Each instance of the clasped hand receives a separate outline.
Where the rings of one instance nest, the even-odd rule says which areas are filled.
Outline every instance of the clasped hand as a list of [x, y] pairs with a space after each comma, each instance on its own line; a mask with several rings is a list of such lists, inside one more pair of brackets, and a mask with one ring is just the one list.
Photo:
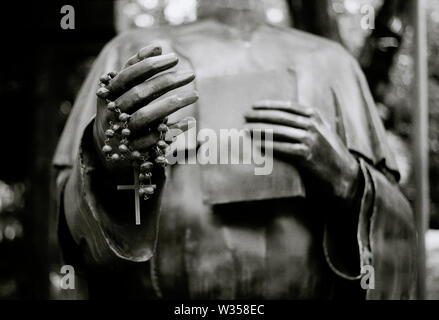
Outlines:
[[343, 143], [337, 134], [333, 131], [317, 109], [300, 105], [296, 103], [277, 101], [262, 101], [255, 104], [250, 112], [245, 115], [247, 122], [245, 126], [250, 132], [269, 130], [273, 131], [273, 141], [267, 141], [260, 147], [272, 149], [273, 154], [287, 159], [297, 166], [309, 172], [314, 179], [327, 185], [336, 197], [343, 199], [349, 199], [354, 196], [358, 181], [359, 165], [355, 158]]

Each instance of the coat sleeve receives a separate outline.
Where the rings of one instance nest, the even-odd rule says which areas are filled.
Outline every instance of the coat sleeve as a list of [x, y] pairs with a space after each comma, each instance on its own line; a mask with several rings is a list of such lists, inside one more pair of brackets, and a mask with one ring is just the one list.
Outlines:
[[87, 264], [113, 266], [126, 261], [138, 262], [147, 261], [153, 256], [156, 245], [157, 239], [161, 192], [164, 182], [164, 170], [158, 170], [153, 172], [159, 190], [149, 201], [141, 201], [141, 225], [136, 225], [134, 218], [134, 190], [121, 191], [98, 170], [97, 159], [92, 144], [92, 122], [86, 127], [81, 141], [77, 158], [72, 167], [59, 172], [57, 184], [58, 190], [58, 206], [59, 214], [63, 215], [59, 220], [59, 232], [69, 232], [74, 243], [84, 256]]
[[[88, 264], [111, 266], [126, 261], [140, 262], [149, 260], [154, 253], [157, 237], [157, 230], [161, 192], [156, 192], [157, 196], [147, 201], [141, 201], [141, 226], [135, 225], [134, 194], [133, 190], [117, 191], [117, 186], [107, 179], [106, 175], [100, 172], [96, 155], [92, 145], [92, 135], [93, 119], [96, 112], [96, 93], [100, 76], [110, 71], [119, 70], [125, 61], [145, 44], [133, 33], [119, 35], [105, 46], [97, 58], [78, 94], [72, 111], [64, 129], [52, 162], [57, 172], [57, 218], [58, 236], [65, 259], [74, 252], [75, 260], [79, 254]], [[164, 172], [154, 173], [154, 183], [158, 185], [158, 191], [164, 180]]]
[[[347, 280], [360, 281], [359, 286], [366, 285], [367, 299], [416, 299], [416, 283], [417, 275], [416, 271], [417, 249], [416, 233], [413, 214], [410, 205], [402, 194], [397, 184], [363, 159], [359, 159], [364, 185], [357, 209], [357, 212], [347, 211], [348, 216], [342, 214], [326, 224], [324, 239], [324, 250], [326, 259], [331, 269], [339, 276]], [[347, 228], [354, 230], [357, 240], [355, 244], [345, 237]], [[353, 254], [349, 255], [354, 249], [358, 250], [358, 259], [352, 259]], [[359, 265], [353, 265], [353, 261], [357, 261]]]
[[417, 269], [417, 235], [413, 213], [410, 205], [399, 189], [397, 184], [391, 182], [384, 174], [364, 162], [362, 166], [367, 173], [373, 188], [373, 199], [370, 210], [370, 217], [364, 215], [359, 229], [359, 239], [364, 245], [364, 249], [371, 253], [369, 264], [375, 268], [375, 289], [368, 292], [368, 299], [412, 299], [416, 297]]
[[417, 271], [417, 236], [412, 208], [398, 187], [399, 171], [390, 147], [386, 139], [385, 131], [366, 80], [356, 60], [349, 55], [339, 55], [348, 57], [339, 61], [340, 76], [336, 77], [334, 87], [342, 90], [335, 90], [337, 99], [340, 103], [338, 109], [342, 120], [337, 132], [353, 155], [359, 160], [362, 184], [354, 208], [347, 208], [342, 205], [337, 205], [337, 214], [331, 215], [326, 224], [324, 239], [324, 250], [328, 264], [336, 274], [347, 280], [364, 282], [366, 275], [373, 283], [368, 285], [367, 299], [394, 299], [415, 298]]

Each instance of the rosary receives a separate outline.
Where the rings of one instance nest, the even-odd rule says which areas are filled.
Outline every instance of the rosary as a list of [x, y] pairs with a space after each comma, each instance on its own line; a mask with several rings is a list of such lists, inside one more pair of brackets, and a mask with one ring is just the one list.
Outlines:
[[[147, 200], [155, 193], [156, 186], [152, 182], [152, 170], [154, 165], [153, 161], [158, 165], [164, 168], [167, 166], [168, 162], [164, 155], [169, 146], [165, 141], [166, 132], [169, 130], [166, 117], [158, 126], [157, 130], [159, 133], [159, 141], [146, 152], [142, 153], [136, 150], [132, 150], [129, 145], [129, 139], [131, 132], [128, 127], [130, 115], [122, 112], [119, 108], [117, 108], [114, 102], [107, 99], [107, 109], [115, 115], [114, 120], [109, 121], [109, 126], [105, 133], [106, 138], [102, 151], [105, 155], [107, 161], [117, 162], [118, 161], [128, 160], [132, 161], [134, 176], [134, 185], [130, 186], [117, 186], [118, 190], [135, 190], [135, 221], [136, 225], [140, 225], [140, 199]], [[97, 90], [97, 95], [102, 97], [103, 88], [117, 75], [114, 71], [100, 77], [100, 83], [101, 89]], [[119, 137], [118, 150], [114, 150], [109, 144], [111, 140]]]

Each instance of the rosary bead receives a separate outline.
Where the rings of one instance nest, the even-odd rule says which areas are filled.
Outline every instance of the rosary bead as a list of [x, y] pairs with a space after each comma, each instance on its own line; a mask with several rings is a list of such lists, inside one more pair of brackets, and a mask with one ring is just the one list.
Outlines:
[[115, 153], [113, 155], [112, 153], [111, 159], [115, 161], [119, 160], [120, 158], [119, 154]]
[[114, 131], [118, 131], [120, 129], [120, 125], [116, 124], [115, 123], [112, 127], [113, 132]]
[[131, 154], [132, 158], [138, 160], [136, 159], [140, 159], [141, 155], [139, 151], [133, 151]]
[[159, 140], [157, 143], [157, 145], [160, 149], [164, 150], [164, 149], [168, 148], [168, 144], [163, 140]]
[[112, 147], [108, 145], [104, 145], [102, 149], [103, 152], [106, 153], [110, 153], [112, 151]]
[[[146, 187], [144, 187], [139, 189], [139, 194], [142, 196], [149, 196], [154, 194], [154, 188], [150, 186]], [[144, 198], [147, 199], [147, 198], [148, 197]]]
[[131, 132], [128, 128], [124, 128], [122, 131], [122, 135], [126, 137], [130, 136]]
[[140, 169], [142, 172], [146, 172], [150, 171], [153, 167], [153, 163], [148, 161], [143, 163], [142, 163], [140, 167]]
[[139, 195], [142, 196], [146, 194], [146, 190], [145, 189], [147, 188], [140, 188], [139, 191]]
[[109, 102], [107, 106], [108, 110], [113, 111], [117, 110], [116, 109], [116, 105], [115, 102]]
[[101, 98], [106, 98], [109, 94], [110, 91], [106, 88], [105, 87], [101, 87], [101, 89], [100, 87], [96, 93], [98, 97], [99, 96]]
[[130, 117], [129, 115], [125, 113], [121, 113], [119, 116], [119, 120], [123, 122], [127, 121]]
[[145, 189], [145, 193], [148, 195], [153, 195], [155, 190], [154, 189], [152, 186], [149, 186], [144, 188]]
[[104, 74], [106, 75], [102, 75], [100, 78], [100, 81], [103, 83], [108, 83], [108, 81], [112, 79], [111, 78], [108, 74]]
[[140, 181], [144, 181], [147, 180], [147, 179], [152, 177], [152, 173], [150, 172], [146, 172], [144, 173], [140, 173], [139, 175], [139, 179]]
[[164, 166], [167, 165], [168, 161], [167, 160], [164, 156], [158, 156], [155, 160], [157, 164]]
[[160, 133], [164, 133], [168, 131], [169, 128], [168, 127], [166, 124], [163, 123], [158, 126], [158, 130]]
[[112, 129], [109, 129], [105, 131], [105, 135], [108, 137], [113, 137], [115, 133]]
[[119, 151], [120, 151], [124, 153], [128, 152], [129, 151], [128, 147], [124, 144], [122, 144], [118, 146]]
[[140, 173], [139, 176], [139, 180], [140, 182], [144, 182], [148, 179], [152, 177], [152, 173], [150, 172], [143, 172], [145, 173]]

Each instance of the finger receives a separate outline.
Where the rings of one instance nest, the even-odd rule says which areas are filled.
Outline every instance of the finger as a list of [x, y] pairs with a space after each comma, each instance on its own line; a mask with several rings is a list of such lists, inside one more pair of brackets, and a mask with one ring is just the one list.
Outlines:
[[119, 96], [124, 92], [148, 79], [162, 71], [172, 68], [178, 63], [178, 59], [175, 54], [171, 53], [172, 54], [162, 55], [145, 59], [123, 70], [114, 77], [110, 82], [106, 88], [100, 88], [108, 90], [107, 94], [101, 95], [101, 97], [106, 98], [113, 99]]
[[159, 133], [155, 131], [151, 131], [151, 132], [135, 139], [130, 142], [130, 147], [136, 150], [142, 151], [150, 148], [156, 144], [160, 139], [160, 135]]
[[107, 74], [102, 75], [99, 79], [101, 83], [101, 85], [108, 85], [109, 82], [112, 78], [110, 74], [109, 73], [105, 73]]
[[191, 117], [186, 117], [177, 122], [172, 123], [168, 123], [169, 130], [166, 134], [165, 139], [166, 142], [174, 142], [179, 135], [195, 127], [196, 126], [196, 122], [195, 118]]
[[176, 122], [168, 123], [168, 126], [170, 130], [180, 130], [183, 132], [188, 130], [194, 127], [196, 123], [196, 122], [195, 118], [191, 117], [186, 117]]
[[123, 112], [128, 113], [132, 113], [168, 92], [179, 87], [186, 85], [195, 79], [195, 74], [191, 71], [187, 71], [185, 72], [169, 72], [158, 76], [142, 83], [132, 88], [123, 94], [117, 99], [114, 102], [115, 107], [119, 108]]
[[278, 124], [286, 126], [295, 127], [304, 129], [308, 129], [311, 125], [310, 118], [278, 110], [254, 110], [245, 114], [245, 119], [249, 122], [254, 122], [267, 123]]
[[166, 152], [166, 156], [171, 155], [173, 155], [178, 149], [178, 144], [174, 143], [176, 142], [171, 142], [173, 143], [170, 143], [168, 150]]
[[244, 125], [246, 129], [253, 133], [257, 131], [260, 132], [266, 132], [268, 131], [273, 133], [273, 138], [276, 139], [290, 141], [301, 142], [305, 142], [309, 135], [308, 131], [301, 129], [284, 126], [265, 123], [249, 123]]
[[133, 114], [128, 124], [132, 131], [138, 131], [152, 123], [156, 122], [160, 119], [162, 119], [178, 110], [196, 102], [198, 99], [198, 92], [191, 90], [189, 91], [183, 92], [163, 99], [159, 101], [155, 101], [151, 103], [147, 106], [140, 109]]
[[255, 142], [256, 146], [264, 150], [270, 149], [274, 152], [272, 153], [288, 157], [301, 158], [307, 160], [310, 155], [310, 151], [309, 147], [304, 144], [298, 143], [281, 142], [273, 141], [265, 141], [265, 143]]
[[147, 58], [161, 55], [162, 53], [162, 49], [160, 45], [156, 44], [151, 44], [139, 50], [137, 54], [128, 59], [128, 60], [125, 65], [124, 68], [126, 68], [139, 62]]
[[101, 110], [102, 108], [106, 108], [108, 104], [107, 100], [102, 98], [98, 96], [97, 99], [97, 110]]
[[253, 110], [278, 110], [287, 112], [307, 117], [309, 117], [313, 114], [313, 110], [309, 107], [303, 106], [295, 102], [288, 101], [268, 100], [265, 100], [257, 102], [253, 105]]
[[[137, 150], [145, 150], [155, 145], [160, 139], [160, 133], [153, 131], [141, 137], [135, 139], [130, 143], [131, 147]], [[183, 133], [188, 130], [191, 126], [189, 120], [185, 118], [176, 123], [170, 124], [168, 126], [170, 130], [168, 131], [164, 140], [169, 143], [174, 141], [177, 136]]]

